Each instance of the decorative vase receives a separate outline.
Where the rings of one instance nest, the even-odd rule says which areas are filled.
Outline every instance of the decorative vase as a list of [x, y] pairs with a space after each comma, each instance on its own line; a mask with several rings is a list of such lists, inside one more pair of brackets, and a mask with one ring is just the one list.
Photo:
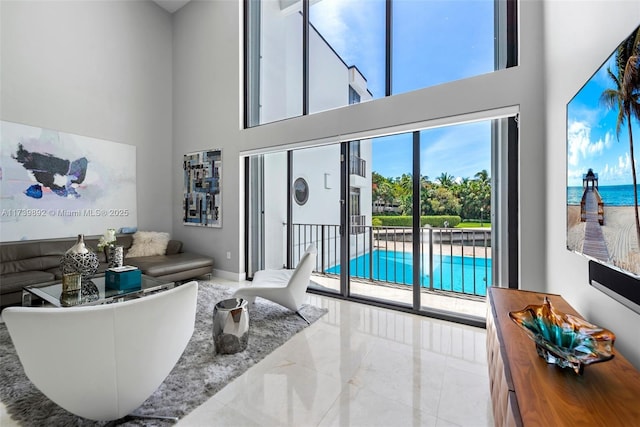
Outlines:
[[96, 301], [100, 299], [100, 294], [99, 290], [97, 286], [94, 282], [90, 280], [85, 280], [82, 284], [80, 295], [82, 304], [85, 304]]
[[107, 246], [107, 259], [109, 268], [117, 267], [121, 267], [123, 264], [123, 246]]
[[83, 280], [90, 278], [95, 274], [99, 266], [98, 256], [88, 247], [84, 244], [84, 236], [80, 234], [75, 245], [70, 248], [61, 259], [60, 265], [63, 274], [76, 273], [76, 272], [81, 274]]

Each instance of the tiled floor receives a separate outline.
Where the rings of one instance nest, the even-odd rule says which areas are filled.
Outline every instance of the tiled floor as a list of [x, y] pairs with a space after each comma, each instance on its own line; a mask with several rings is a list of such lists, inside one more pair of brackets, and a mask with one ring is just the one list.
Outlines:
[[[177, 426], [436, 426], [493, 426], [485, 352], [485, 330], [447, 322], [309, 294], [309, 303], [328, 308], [328, 314], [292, 338], [180, 421]], [[8, 420], [0, 407], [0, 426], [17, 425]], [[224, 285], [235, 286], [239, 284], [224, 281]]]

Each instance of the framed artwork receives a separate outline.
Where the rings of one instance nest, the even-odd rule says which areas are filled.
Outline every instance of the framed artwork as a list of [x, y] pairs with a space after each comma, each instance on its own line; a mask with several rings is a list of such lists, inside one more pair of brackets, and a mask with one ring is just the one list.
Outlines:
[[183, 218], [184, 225], [211, 227], [221, 227], [221, 192], [222, 158], [220, 149], [213, 149], [186, 154], [183, 161], [184, 177]]
[[136, 168], [136, 146], [0, 120], [0, 242], [71, 237], [79, 234], [100, 235], [108, 228], [137, 227]]

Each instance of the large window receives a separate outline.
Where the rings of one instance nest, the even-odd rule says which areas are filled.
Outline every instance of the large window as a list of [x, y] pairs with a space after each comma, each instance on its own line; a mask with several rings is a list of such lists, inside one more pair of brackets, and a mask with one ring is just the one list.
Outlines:
[[246, 126], [250, 127], [279, 120], [313, 113], [475, 76], [517, 64], [515, 0], [246, 0], [245, 21], [246, 41]]
[[494, 0], [448, 0], [432, 1], [394, 0], [392, 15], [392, 93], [397, 94], [452, 81], [483, 74], [494, 71]]

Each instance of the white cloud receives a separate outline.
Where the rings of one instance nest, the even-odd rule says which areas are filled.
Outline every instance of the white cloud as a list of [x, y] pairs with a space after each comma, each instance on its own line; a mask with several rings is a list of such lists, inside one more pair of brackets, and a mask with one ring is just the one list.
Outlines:
[[568, 165], [575, 166], [579, 165], [581, 159], [589, 159], [602, 154], [605, 148], [611, 147], [614, 138], [610, 132], [606, 132], [604, 139], [600, 139], [596, 141], [591, 141], [591, 128], [588, 123], [579, 121], [574, 121], [569, 123], [568, 132]]
[[629, 153], [626, 152], [617, 158], [617, 163], [611, 165], [607, 163], [604, 168], [600, 175], [603, 181], [612, 182], [617, 182], [624, 181], [628, 180], [631, 175], [631, 161]]
[[631, 162], [629, 153], [624, 153], [624, 156], [619, 156], [618, 161], [618, 166], [621, 170], [629, 172], [631, 171]]
[[332, 47], [338, 52], [345, 52], [347, 39], [346, 35], [348, 28], [344, 18], [344, 9], [347, 5], [346, 3], [334, 0], [324, 0], [313, 5], [314, 10], [311, 11], [316, 13], [312, 13], [312, 18], [311, 23], [318, 28], [320, 32], [326, 39], [331, 41]]
[[578, 169], [568, 169], [567, 174], [567, 180], [570, 186], [571, 185], [580, 185], [584, 172]]

